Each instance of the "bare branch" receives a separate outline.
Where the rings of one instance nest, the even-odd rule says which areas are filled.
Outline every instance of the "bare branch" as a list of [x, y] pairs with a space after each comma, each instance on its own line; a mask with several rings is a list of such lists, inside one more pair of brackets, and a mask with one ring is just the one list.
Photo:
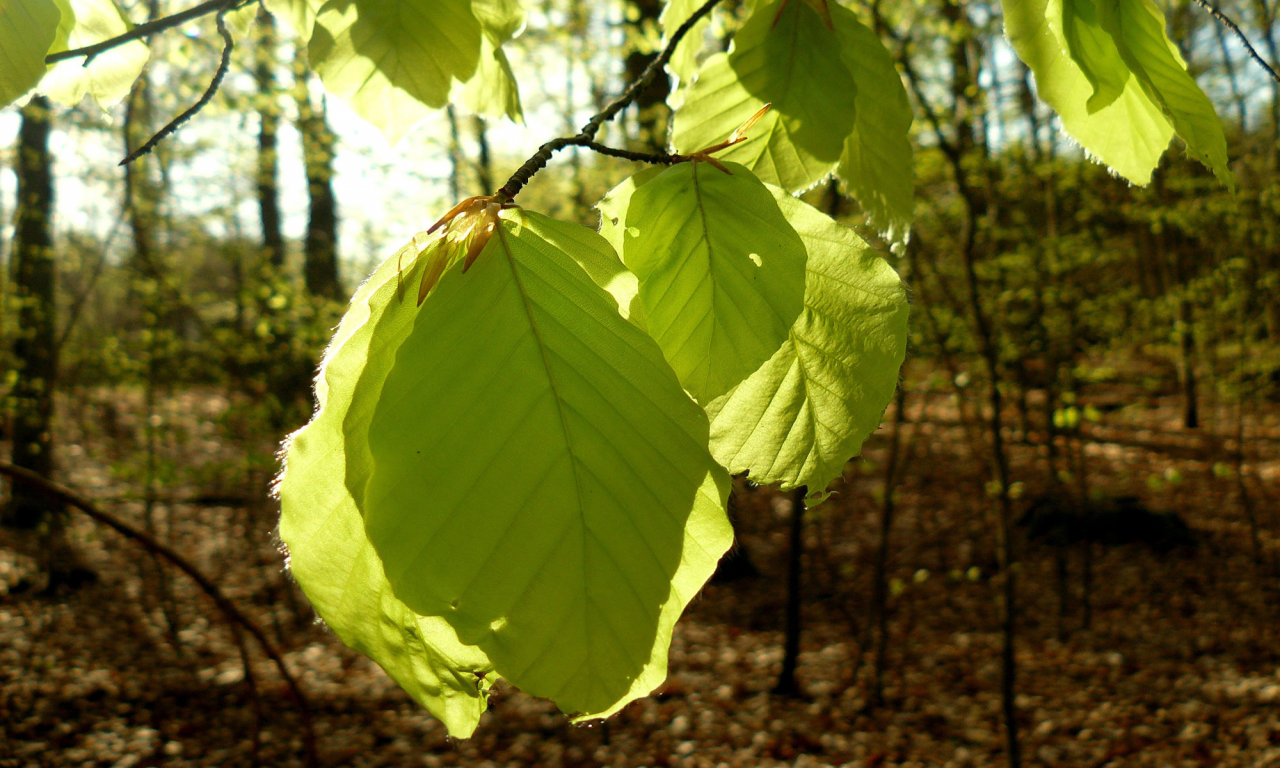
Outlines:
[[1219, 23], [1231, 30], [1247, 50], [1251, 57], [1266, 71], [1273, 81], [1280, 83], [1280, 75], [1266, 62], [1252, 45], [1246, 36], [1235, 22], [1216, 6], [1207, 0], [1196, 0], [1197, 4], [1208, 11]]
[[86, 65], [102, 53], [132, 41], [144, 38], [203, 16], [220, 11], [228, 6], [227, 0], [209, 0], [209, 1], [182, 12], [158, 19], [136, 26], [124, 34], [86, 47], [54, 53], [45, 57], [46, 64], [52, 64], [82, 56], [86, 57]]
[[201, 111], [209, 102], [217, 91], [229, 67], [234, 41], [225, 23], [225, 14], [235, 5], [235, 0], [228, 1], [222, 0], [222, 8], [218, 11], [216, 19], [217, 29], [223, 40], [224, 44], [218, 69], [209, 85], [196, 103], [176, 117], [140, 147], [130, 152], [118, 165], [122, 166], [127, 165], [142, 156], [149, 153], [164, 139], [173, 133], [192, 117]]
[[[78, 509], [96, 521], [113, 529], [125, 537], [138, 543], [150, 552], [167, 560], [193, 580], [218, 607], [232, 626], [233, 635], [239, 645], [241, 626], [254, 637], [267, 657], [274, 663], [289, 689], [302, 717], [304, 747], [308, 768], [317, 768], [315, 740], [309, 705], [298, 683], [286, 666], [280, 654], [260, 627], [229, 600], [216, 585], [187, 559], [160, 541], [99, 509], [90, 501], [68, 487], [55, 483], [34, 472], [5, 461], [0, 461], [0, 474], [34, 487], [48, 496]], [[246, 670], [247, 677], [252, 671]]]
[[[542, 145], [537, 152], [518, 169], [498, 192], [497, 196], [507, 201], [513, 199], [536, 173], [547, 165], [554, 153], [568, 146], [588, 146], [594, 143], [595, 137], [604, 123], [611, 119], [628, 106], [670, 60], [676, 48], [696, 23], [708, 14], [720, 0], [706, 0], [673, 34], [663, 50], [628, 88], [601, 111], [590, 119], [577, 136], [557, 138]], [[602, 154], [618, 153], [623, 150], [611, 150]], [[596, 145], [589, 148], [600, 151]]]

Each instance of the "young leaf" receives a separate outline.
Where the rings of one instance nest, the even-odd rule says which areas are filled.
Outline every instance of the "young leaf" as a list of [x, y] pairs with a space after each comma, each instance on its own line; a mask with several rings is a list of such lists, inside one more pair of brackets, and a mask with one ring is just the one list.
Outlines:
[[848, 459], [858, 454], [864, 440], [874, 430], [893, 395], [905, 351], [909, 307], [900, 280], [890, 266], [849, 229], [776, 187], [772, 193], [808, 250], [805, 307], [781, 348], [763, 366], [728, 394], [710, 403], [712, 455], [732, 473], [747, 472], [753, 483], [779, 484], [786, 491], [803, 485], [818, 495], [839, 475]]
[[1094, 88], [1081, 68], [1066, 52], [1070, 49], [1064, 33], [1064, 0], [1002, 0], [1006, 33], [1018, 55], [1034, 73], [1038, 95], [1058, 113], [1067, 132], [1090, 154], [1133, 183], [1146, 184], [1173, 136], [1173, 126], [1134, 78], [1128, 80], [1120, 96], [1109, 104], [1091, 113], [1088, 104], [1094, 96]]
[[859, 22], [853, 12], [831, 1], [828, 8], [842, 47], [842, 56], [857, 85], [856, 118], [853, 129], [845, 141], [844, 150], [837, 173], [869, 217], [870, 224], [891, 241], [904, 242], [909, 233], [914, 209], [914, 172], [910, 130], [914, 114], [892, 56], [874, 32]]
[[704, 64], [674, 119], [674, 143], [679, 152], [689, 154], [723, 140], [768, 102], [773, 107], [750, 132], [750, 140], [717, 154], [718, 158], [746, 165], [762, 180], [795, 191], [808, 188], [834, 170], [840, 162], [845, 141], [855, 124], [857, 84], [841, 56], [841, 44], [835, 32], [827, 29], [820, 15], [803, 2], [790, 2], [778, 17], [779, 0], [760, 3], [735, 37], [731, 53], [712, 56]]
[[383, 131], [393, 144], [427, 113], [427, 108], [445, 107], [455, 80], [464, 83], [471, 79], [479, 65], [482, 30], [468, 0], [328, 0], [317, 14], [308, 52], [311, 64], [330, 92], [347, 101], [360, 115]]
[[1211, 102], [1187, 71], [1185, 63], [1166, 34], [1164, 15], [1152, 0], [1099, 0], [1099, 19], [1102, 27], [1111, 34], [1123, 59], [1148, 96], [1160, 107], [1186, 145], [1189, 153], [1212, 171], [1224, 185], [1234, 190], [1234, 177], [1229, 168], [1226, 141], [1222, 126]]
[[[91, 94], [103, 109], [116, 104], [126, 96], [148, 60], [150, 50], [140, 41], [132, 41], [95, 56], [88, 64], [82, 59], [66, 60], [51, 66], [39, 85], [39, 91], [54, 101], [69, 107], [77, 105], [86, 94]], [[69, 13], [65, 13], [58, 38], [50, 53], [85, 47], [119, 36], [129, 31], [133, 26], [113, 0], [67, 0]]]
[[565, 711], [589, 716], [603, 713], [660, 683], [672, 625], [686, 603], [707, 579], [732, 538], [724, 510], [729, 478], [708, 455], [706, 415], [684, 394], [654, 341], [622, 318], [612, 297], [595, 284], [567, 249], [590, 248], [608, 255], [608, 244], [592, 232], [567, 239], [562, 226], [516, 210], [503, 212], [503, 223], [465, 276], [457, 266], [446, 273], [414, 319], [413, 329], [395, 354], [395, 365], [381, 386], [358, 384], [354, 399], [375, 405], [367, 436], [373, 470], [358, 494], [366, 527], [397, 596], [420, 614], [444, 616], [465, 642], [480, 646], [502, 676], [529, 693], [552, 698]]
[[[366, 537], [361, 515], [343, 480], [350, 464], [359, 465], [363, 456], [351, 449], [365, 446], [358, 424], [361, 414], [353, 411], [353, 394], [358, 379], [385, 378], [396, 349], [412, 327], [416, 308], [411, 297], [404, 300], [403, 284], [412, 282], [424, 266], [410, 261], [422, 244], [414, 243], [408, 262], [397, 256], [388, 259], [358, 291], [323, 360], [315, 388], [319, 408], [311, 423], [290, 438], [286, 447], [286, 468], [278, 487], [282, 511], [280, 535], [289, 549], [289, 567], [319, 614], [346, 644], [376, 660], [410, 695], [444, 723], [453, 737], [467, 737], [473, 732], [487, 706], [485, 693], [492, 681], [492, 666], [481, 650], [460, 643], [450, 625], [441, 618], [418, 616], [392, 595], [379, 558]], [[344, 439], [344, 422], [350, 422], [350, 437]], [[412, 270], [400, 276], [401, 263]]]
[[685, 389], [704, 404], [732, 388], [777, 352], [803, 305], [805, 247], [765, 186], [741, 165], [726, 163], [732, 175], [704, 163], [681, 163], [662, 172], [634, 192], [627, 210], [622, 260], [640, 281], [639, 294], [649, 332], [662, 349]]
[[62, 12], [53, 0], [4, 0], [0, 5], [0, 63], [0, 107], [6, 106], [26, 93], [38, 83], [46, 71], [45, 58], [57, 35]]

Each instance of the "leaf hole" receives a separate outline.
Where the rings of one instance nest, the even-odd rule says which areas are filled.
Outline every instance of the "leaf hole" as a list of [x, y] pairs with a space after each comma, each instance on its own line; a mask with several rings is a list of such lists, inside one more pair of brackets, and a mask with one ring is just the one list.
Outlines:
[[747, 257], [758, 267], [762, 266], [762, 260], [758, 253], [750, 253]]

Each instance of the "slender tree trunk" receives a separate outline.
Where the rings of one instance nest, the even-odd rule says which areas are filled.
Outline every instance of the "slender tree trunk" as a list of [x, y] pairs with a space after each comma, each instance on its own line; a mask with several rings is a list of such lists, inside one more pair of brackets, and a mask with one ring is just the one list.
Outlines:
[[335, 137], [328, 124], [324, 97], [316, 105], [311, 98], [309, 86], [311, 76], [303, 51], [299, 48], [294, 57], [294, 96], [298, 111], [298, 128], [302, 138], [309, 202], [309, 220], [304, 246], [304, 277], [307, 290], [313, 295], [337, 299], [343, 298], [338, 261], [338, 220], [336, 199], [332, 184]]
[[872, 605], [872, 614], [877, 624], [877, 643], [874, 662], [872, 687], [867, 702], [867, 709], [879, 707], [883, 702], [883, 676], [887, 658], [888, 636], [888, 583], [887, 572], [890, 537], [896, 509], [895, 493], [898, 477], [898, 468], [901, 440], [901, 429], [905, 416], [905, 388], [900, 382], [896, 397], [896, 409], [890, 439], [889, 453], [885, 472], [884, 491], [881, 513], [879, 540], [874, 563]]
[[450, 132], [449, 154], [451, 166], [450, 175], [450, 189], [452, 201], [456, 203], [462, 199], [461, 190], [461, 171], [463, 159], [459, 128], [455, 107], [451, 103], [446, 109]]
[[1184, 402], [1184, 426], [1188, 429], [1197, 429], [1199, 424], [1196, 374], [1194, 364], [1194, 337], [1192, 329], [1192, 314], [1190, 301], [1180, 300], [1178, 306], [1180, 337], [1181, 373]]
[[494, 193], [494, 187], [491, 156], [487, 133], [487, 122], [482, 116], [476, 115], [474, 119], [474, 127], [478, 150], [478, 155], [476, 167], [477, 179], [480, 189], [479, 194], [486, 195]]
[[789, 560], [787, 582], [787, 600], [783, 665], [777, 684], [773, 690], [774, 694], [792, 696], [799, 692], [795, 677], [801, 635], [803, 543], [806, 487], [802, 486], [792, 491], [791, 510]]
[[[23, 108], [17, 156], [17, 204], [10, 280], [20, 319], [12, 350], [16, 376], [8, 397], [12, 439], [12, 463], [49, 478], [53, 469], [53, 444], [52, 425], [58, 360], [55, 343], [56, 307], [56, 266], [52, 228], [53, 194], [52, 158], [48, 145], [51, 128], [51, 104], [42, 96], [36, 96]], [[15, 484], [4, 517], [5, 525], [32, 530], [53, 523], [59, 507], [30, 486]]]
[[270, 264], [278, 270], [284, 266], [286, 252], [282, 231], [278, 196], [278, 132], [280, 117], [275, 75], [277, 42], [274, 18], [264, 10], [260, 8], [255, 23], [256, 38], [254, 74], [257, 88], [257, 105], [260, 122], [258, 137], [257, 173], [256, 179], [263, 248]]

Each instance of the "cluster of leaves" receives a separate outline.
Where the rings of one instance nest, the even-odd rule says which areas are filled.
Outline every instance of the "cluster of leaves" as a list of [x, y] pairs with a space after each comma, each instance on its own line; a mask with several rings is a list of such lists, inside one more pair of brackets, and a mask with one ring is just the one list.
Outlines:
[[[280, 491], [292, 569], [318, 611], [346, 642], [371, 656], [457, 735], [471, 733], [499, 676], [581, 718], [605, 717], [662, 682], [673, 624], [733, 541], [725, 510], [730, 471], [785, 489], [807, 488], [816, 502], [877, 423], [893, 391], [905, 349], [907, 305], [898, 277], [859, 237], [793, 196], [835, 174], [889, 241], [905, 242], [912, 222], [911, 111], [891, 54], [853, 12], [830, 0], [756, 0], [728, 51], [701, 59], [698, 33], [712, 4], [671, 0], [662, 19], [671, 69], [684, 85], [674, 100], [674, 154], [623, 182], [600, 202], [600, 233], [522, 210], [511, 202], [528, 176], [459, 209], [386, 261], [356, 294], [321, 365], [316, 418], [292, 438]], [[1170, 41], [1153, 0], [1005, 0], [1005, 20], [1014, 48], [1036, 75], [1039, 91], [1083, 147], [1130, 180], [1145, 183], [1174, 133], [1229, 186], [1232, 182], [1219, 120]], [[455, 101], [479, 113], [520, 118], [519, 92], [503, 47], [524, 25], [518, 0], [266, 0], [296, 28], [325, 87], [395, 139], [430, 110]], [[77, 100], [88, 91], [105, 103], [122, 95], [146, 57], [129, 42], [60, 78], [43, 56], [120, 35], [130, 24], [109, 0], [19, 0], [17, 21], [0, 30], [0, 53], [21, 64], [0, 76], [4, 104], [35, 88]], [[745, 142], [738, 133], [770, 106]]]

